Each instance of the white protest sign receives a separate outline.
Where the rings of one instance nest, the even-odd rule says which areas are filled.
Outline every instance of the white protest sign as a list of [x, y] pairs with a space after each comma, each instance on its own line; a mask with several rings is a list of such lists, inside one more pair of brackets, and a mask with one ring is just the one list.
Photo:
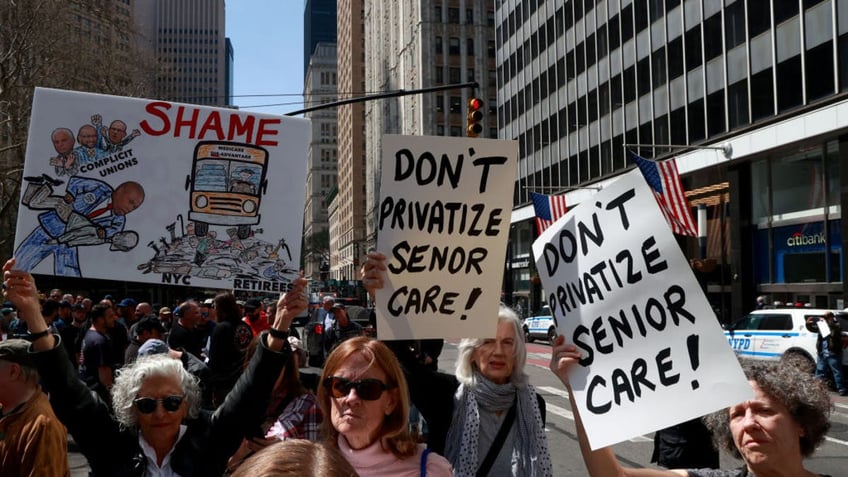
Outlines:
[[240, 112], [236, 110], [39, 88], [35, 92], [17, 225], [15, 254], [18, 268], [42, 274], [280, 293], [286, 290], [299, 269], [309, 124], [306, 120]]
[[493, 337], [496, 329], [518, 151], [516, 142], [481, 139], [387, 135], [383, 137], [383, 160], [380, 199], [377, 210], [378, 249], [387, 255], [386, 285], [376, 293], [377, 323], [380, 338], [384, 340], [442, 338]]
[[569, 378], [591, 447], [597, 449], [682, 422], [749, 399], [752, 391], [699, 285], [665, 221], [652, 193], [638, 170], [633, 170], [567, 213], [543, 233], [532, 246], [549, 305], [560, 333], [582, 353], [582, 361], [572, 371]]
[[819, 332], [822, 338], [825, 339], [830, 336], [831, 330], [827, 322], [822, 319], [818, 319], [816, 322]]

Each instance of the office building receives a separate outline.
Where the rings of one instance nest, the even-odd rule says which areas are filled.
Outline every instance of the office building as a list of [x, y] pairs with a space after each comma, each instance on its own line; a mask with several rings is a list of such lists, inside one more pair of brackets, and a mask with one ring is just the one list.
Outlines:
[[336, 0], [306, 0], [304, 10], [304, 39], [303, 43], [304, 73], [304, 79], [308, 67], [309, 59], [315, 52], [316, 46], [320, 43], [336, 43], [337, 15], [337, 11]]
[[[676, 158], [692, 207], [703, 204], [708, 210], [708, 249], [700, 276], [720, 320], [734, 320], [753, 307], [757, 295], [765, 295], [769, 302], [807, 303], [819, 307], [844, 307], [846, 258], [843, 251], [848, 234], [841, 218], [841, 206], [848, 198], [848, 96], [848, 2], [833, 0], [790, 1], [774, 0], [616, 0], [552, 2], [507, 0], [495, 1], [499, 137], [519, 140], [520, 162], [514, 193], [509, 287], [515, 300], [528, 299], [532, 310], [539, 307], [542, 296], [529, 247], [534, 237], [529, 192], [564, 193], [573, 205], [590, 198], [593, 191], [629, 167], [625, 148], [652, 159]], [[696, 238], [678, 239], [689, 258], [700, 258]], [[681, 148], [655, 145], [692, 145]]]
[[375, 208], [379, 201], [379, 180], [381, 172], [381, 138], [386, 133], [414, 135], [465, 136], [467, 99], [475, 96], [484, 100], [488, 114], [483, 120], [484, 132], [481, 137], [497, 137], [494, 28], [495, 14], [493, 3], [485, 0], [407, 1], [397, 2], [367, 2], [363, 11], [365, 39], [365, 87], [367, 91], [384, 92], [450, 85], [476, 81], [480, 88], [460, 88], [439, 92], [411, 95], [365, 103], [366, 157], [366, 217], [367, 241], [370, 247], [375, 244], [376, 230], [374, 223]]
[[225, 0], [150, 0], [135, 2], [135, 18], [141, 34], [152, 48], [162, 67], [156, 80], [157, 96], [165, 100], [205, 105], [220, 106], [231, 104], [232, 80], [231, 70], [232, 60], [232, 46], [228, 46], [225, 34]]
[[[327, 108], [305, 113], [305, 117], [311, 120], [311, 137], [308, 150], [305, 206], [304, 207], [304, 245], [309, 255], [305, 257], [304, 268], [305, 275], [314, 279], [319, 279], [322, 265], [327, 266], [332, 262], [323, 247], [329, 239], [328, 230], [328, 195], [337, 187], [338, 139], [337, 112], [335, 108]], [[338, 79], [337, 72], [337, 49], [335, 43], [319, 43], [311, 56], [304, 86], [304, 101], [307, 106], [315, 106], [336, 100]]]

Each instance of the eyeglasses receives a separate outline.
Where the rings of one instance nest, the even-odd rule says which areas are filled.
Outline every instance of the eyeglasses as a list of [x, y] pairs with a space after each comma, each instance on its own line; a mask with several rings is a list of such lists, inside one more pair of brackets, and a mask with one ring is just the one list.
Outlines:
[[157, 403], [161, 403], [163, 407], [167, 412], [172, 413], [178, 411], [186, 396], [177, 395], [173, 395], [158, 399], [147, 397], [136, 398], [133, 402], [140, 413], [145, 414], [151, 414], [157, 409]]
[[348, 379], [334, 376], [326, 378], [323, 383], [324, 387], [328, 389], [334, 398], [342, 398], [348, 396], [351, 389], [355, 389], [358, 397], [364, 400], [372, 401], [380, 398], [384, 390], [392, 389], [395, 386], [390, 386], [377, 379], [365, 379], [356, 381], [352, 381]]

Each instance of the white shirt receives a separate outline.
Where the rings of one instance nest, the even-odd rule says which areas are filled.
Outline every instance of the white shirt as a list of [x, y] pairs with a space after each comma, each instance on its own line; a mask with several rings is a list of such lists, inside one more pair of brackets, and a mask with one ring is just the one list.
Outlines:
[[147, 460], [147, 464], [145, 473], [145, 477], [181, 477], [179, 473], [174, 472], [170, 464], [170, 458], [176, 446], [187, 431], [187, 425], [180, 425], [179, 435], [174, 445], [164, 458], [161, 467], [157, 464], [157, 459], [155, 450], [147, 442], [140, 433], [138, 434], [139, 444]]

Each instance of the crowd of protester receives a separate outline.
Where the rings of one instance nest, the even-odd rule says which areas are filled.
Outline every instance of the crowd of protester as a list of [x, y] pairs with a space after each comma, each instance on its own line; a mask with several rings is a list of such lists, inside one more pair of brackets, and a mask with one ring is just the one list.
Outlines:
[[[116, 302], [107, 296], [98, 301], [53, 290], [41, 294], [32, 275], [15, 269], [14, 258], [3, 266], [3, 340], [0, 344], [0, 465], [1, 475], [70, 476], [67, 458], [67, 434], [71, 435], [95, 476], [325, 475], [334, 476], [550, 476], [554, 473], [545, 433], [546, 405], [523, 371], [527, 357], [518, 316], [505, 306], [499, 309], [495, 337], [460, 341], [455, 373], [441, 371], [436, 364], [441, 344], [432, 350], [422, 342], [385, 342], [354, 334], [331, 350], [320, 376], [300, 372], [306, 357], [301, 340], [291, 332], [293, 319], [307, 308], [304, 277], [293, 280], [291, 291], [267, 308], [258, 299], [239, 303], [231, 293], [160, 307], [126, 298]], [[822, 382], [786, 364], [743, 364], [756, 397], [703, 419], [716, 446], [743, 460], [741, 469], [632, 469], [623, 467], [609, 448], [590, 450], [577, 407], [571, 402], [581, 449], [589, 475], [714, 477], [816, 475], [804, 468], [803, 459], [815, 453], [829, 427], [830, 400]], [[576, 347], [559, 337], [552, 347], [550, 368], [570, 393], [568, 373], [581, 357]], [[386, 255], [372, 252], [362, 268], [363, 284], [371, 294], [383, 286]], [[410, 410], [417, 407], [430, 427], [423, 437], [410, 424]], [[345, 327], [344, 308], [331, 307], [337, 320]]]

